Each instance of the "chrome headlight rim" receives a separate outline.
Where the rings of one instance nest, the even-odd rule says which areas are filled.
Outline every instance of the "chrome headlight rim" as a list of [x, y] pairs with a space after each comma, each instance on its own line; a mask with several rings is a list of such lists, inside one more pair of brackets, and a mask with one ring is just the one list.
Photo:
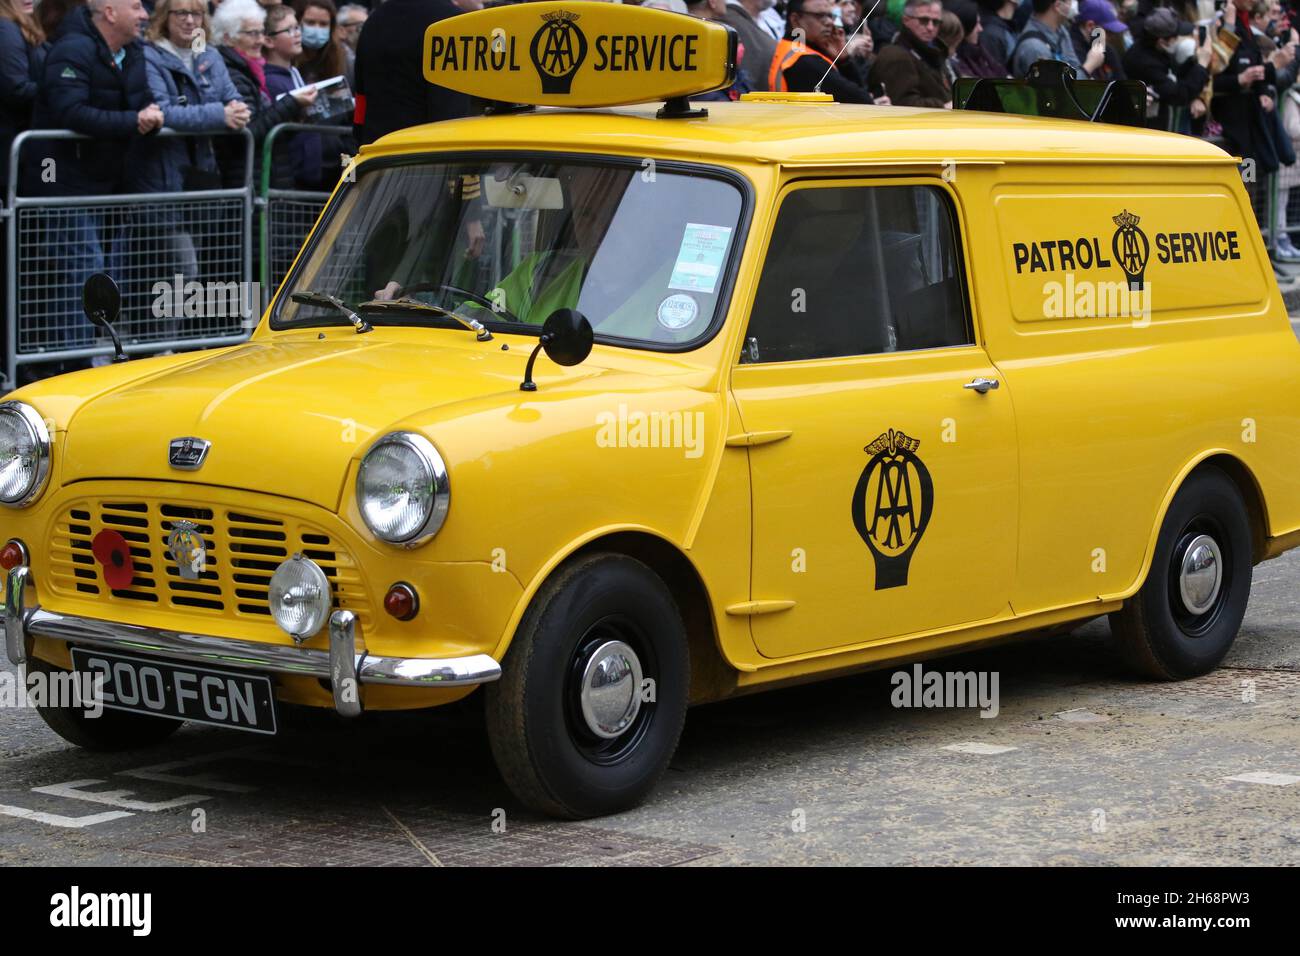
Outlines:
[[51, 439], [44, 420], [34, 408], [20, 401], [0, 401], [0, 415], [17, 415], [27, 428], [37, 448], [37, 466], [35, 479], [26, 491], [19, 497], [10, 499], [0, 497], [0, 505], [14, 509], [25, 507], [39, 497], [45, 488], [50, 476], [51, 450]]
[[[444, 460], [431, 441], [419, 433], [404, 431], [387, 433], [373, 443], [361, 460], [356, 483], [356, 502], [362, 520], [368, 530], [380, 540], [388, 544], [409, 549], [425, 544], [435, 536], [444, 524], [450, 507], [450, 493], [449, 474]], [[432, 503], [423, 523], [409, 535], [402, 538], [389, 538], [370, 525], [365, 505], [364, 474], [367, 461], [374, 452], [386, 445], [401, 445], [414, 452], [422, 462], [433, 487]]]

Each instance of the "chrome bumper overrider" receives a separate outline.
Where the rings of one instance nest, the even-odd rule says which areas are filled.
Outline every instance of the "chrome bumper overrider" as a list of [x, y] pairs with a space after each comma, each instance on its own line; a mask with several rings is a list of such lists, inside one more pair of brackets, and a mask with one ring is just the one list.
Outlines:
[[381, 657], [356, 652], [356, 616], [348, 610], [335, 610], [329, 620], [329, 651], [277, 645], [70, 616], [24, 604], [30, 568], [20, 566], [8, 574], [3, 615], [6, 655], [15, 665], [27, 662], [30, 638], [38, 636], [129, 652], [152, 655], [220, 667], [313, 677], [331, 681], [336, 711], [345, 716], [357, 716], [362, 710], [358, 686], [362, 684], [382, 684], [426, 688], [470, 685], [498, 680], [501, 666], [487, 654], [438, 659]]

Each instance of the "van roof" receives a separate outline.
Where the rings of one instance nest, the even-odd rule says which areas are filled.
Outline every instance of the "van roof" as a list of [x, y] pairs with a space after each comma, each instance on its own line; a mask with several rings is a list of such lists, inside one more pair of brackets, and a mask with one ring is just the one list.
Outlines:
[[363, 149], [364, 154], [435, 147], [568, 149], [647, 156], [759, 161], [791, 165], [837, 165], [869, 163], [1004, 162], [1068, 162], [1236, 164], [1232, 156], [1214, 145], [1191, 136], [1122, 126], [972, 111], [818, 103], [706, 102], [707, 119], [656, 119], [660, 103], [608, 109], [539, 108], [529, 112], [462, 119], [408, 128], [394, 133]]

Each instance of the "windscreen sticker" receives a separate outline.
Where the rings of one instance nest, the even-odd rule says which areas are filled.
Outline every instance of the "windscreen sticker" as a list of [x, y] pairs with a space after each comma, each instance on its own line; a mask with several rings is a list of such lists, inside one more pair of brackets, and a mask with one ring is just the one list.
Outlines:
[[728, 248], [732, 227], [693, 223], [687, 223], [677, 258], [667, 288], [709, 294], [714, 294]]
[[699, 308], [695, 299], [688, 295], [678, 293], [667, 297], [658, 305], [657, 316], [659, 324], [666, 329], [675, 331], [687, 327], [698, 317]]

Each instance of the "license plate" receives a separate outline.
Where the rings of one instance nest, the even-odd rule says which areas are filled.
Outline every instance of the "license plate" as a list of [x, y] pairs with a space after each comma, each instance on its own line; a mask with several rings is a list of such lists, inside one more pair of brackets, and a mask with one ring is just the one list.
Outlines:
[[270, 677], [239, 672], [218, 670], [74, 647], [71, 651], [74, 670], [102, 679], [103, 705], [107, 708], [214, 725], [262, 734], [276, 734], [277, 726], [274, 691]]

